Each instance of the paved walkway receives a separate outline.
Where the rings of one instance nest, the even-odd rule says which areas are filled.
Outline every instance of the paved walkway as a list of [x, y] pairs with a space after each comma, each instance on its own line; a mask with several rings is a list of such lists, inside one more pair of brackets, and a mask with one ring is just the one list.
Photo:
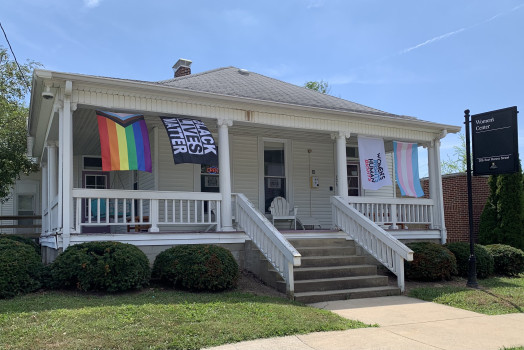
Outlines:
[[420, 350], [432, 349], [483, 350], [499, 350], [505, 347], [524, 346], [524, 313], [516, 314], [489, 316], [403, 296], [349, 300], [317, 303], [312, 306], [332, 311], [349, 319], [358, 320], [370, 324], [378, 324], [380, 328], [368, 328], [330, 332], [324, 332], [249, 341], [211, 348], [215, 350], [332, 350], [344, 349], [403, 350], [409, 349]]

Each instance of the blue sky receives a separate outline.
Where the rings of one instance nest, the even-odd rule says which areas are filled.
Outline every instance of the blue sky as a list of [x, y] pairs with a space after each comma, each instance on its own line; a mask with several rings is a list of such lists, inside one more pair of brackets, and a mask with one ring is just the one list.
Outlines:
[[[299, 85], [311, 80], [329, 81], [333, 95], [392, 113], [414, 116], [421, 119], [446, 124], [463, 125], [463, 111], [468, 107], [473, 114], [511, 106], [524, 107], [524, 0], [472, 1], [426, 0], [422, 1], [346, 0], [185, 1], [87, 0], [18, 0], [0, 2], [0, 19], [19, 61], [31, 59], [42, 63], [46, 69], [68, 72], [153, 81], [172, 77], [172, 66], [180, 57], [192, 60], [194, 73], [225, 66], [235, 66]], [[451, 135], [443, 139], [442, 158], [447, 159], [453, 152], [452, 147], [459, 142], [457, 136]], [[519, 134], [520, 154], [524, 149], [524, 123], [520, 122]], [[6, 40], [0, 37], [0, 45], [7, 47]], [[426, 155], [420, 154], [422, 164]]]

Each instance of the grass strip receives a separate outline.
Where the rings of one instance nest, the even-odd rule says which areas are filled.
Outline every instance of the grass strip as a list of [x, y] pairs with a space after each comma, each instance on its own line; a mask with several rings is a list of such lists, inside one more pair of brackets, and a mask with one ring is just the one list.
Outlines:
[[257, 296], [247, 293], [231, 292], [211, 294], [150, 289], [142, 292], [113, 295], [84, 294], [72, 292], [45, 292], [32, 294], [8, 300], [0, 300], [0, 349], [190, 349], [194, 349], [254, 339], [322, 331], [342, 330], [369, 326], [360, 322], [348, 320], [330, 312], [309, 307], [280, 298]]
[[473, 289], [465, 287], [452, 287], [448, 286], [440, 287], [423, 287], [414, 289], [409, 292], [409, 296], [450, 306], [480, 313], [490, 315], [495, 315], [524, 312], [524, 275], [519, 277], [513, 278], [496, 277], [482, 280], [478, 280], [479, 285], [479, 289]]

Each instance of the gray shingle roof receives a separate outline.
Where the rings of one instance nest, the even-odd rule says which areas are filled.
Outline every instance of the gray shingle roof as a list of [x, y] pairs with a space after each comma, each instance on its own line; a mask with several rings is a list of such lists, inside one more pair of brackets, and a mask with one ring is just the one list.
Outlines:
[[302, 106], [344, 111], [388, 116], [405, 119], [415, 119], [415, 118], [391, 114], [369, 107], [302, 87], [298, 86], [252, 72], [248, 72], [234, 67], [226, 67], [157, 82], [157, 84], [190, 90], [244, 98]]

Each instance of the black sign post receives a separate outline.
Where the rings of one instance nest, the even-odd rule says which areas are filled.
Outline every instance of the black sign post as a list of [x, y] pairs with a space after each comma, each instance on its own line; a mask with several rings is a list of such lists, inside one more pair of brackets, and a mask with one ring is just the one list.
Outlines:
[[[473, 175], [491, 175], [515, 173], [519, 171], [518, 139], [517, 116], [517, 107], [512, 107], [479, 114], [471, 116], [471, 121], [473, 148]], [[470, 252], [467, 287], [478, 288], [476, 276], [476, 258], [474, 252], [473, 221], [472, 190], [471, 172], [470, 135], [470, 110], [465, 110], [466, 153], [467, 171], [468, 203], [469, 224]]]
[[472, 190], [472, 185], [470, 143], [470, 120], [469, 109], [464, 111], [465, 115], [465, 119], [466, 149], [467, 177], [468, 203], [469, 229], [470, 251], [467, 286], [473, 288], [478, 288], [478, 285], [476, 277], [476, 258], [474, 252], [473, 220]]

